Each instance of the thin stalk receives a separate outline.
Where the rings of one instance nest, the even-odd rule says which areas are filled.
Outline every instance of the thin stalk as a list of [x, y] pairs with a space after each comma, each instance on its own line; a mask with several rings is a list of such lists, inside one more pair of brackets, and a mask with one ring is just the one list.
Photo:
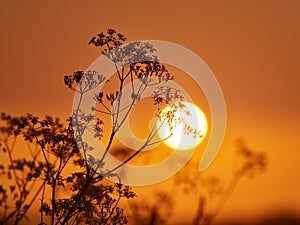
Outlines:
[[239, 171], [235, 173], [235, 174], [231, 179], [225, 190], [214, 211], [209, 215], [208, 219], [208, 223], [211, 223], [214, 219], [219, 213], [222, 209], [229, 198], [233, 192], [237, 185], [243, 175], [242, 172]]
[[44, 224], [43, 219], [43, 212], [42, 207], [44, 203], [45, 189], [46, 183], [44, 180], [43, 184], [43, 188], [41, 200], [41, 209], [40, 214], [41, 224]]

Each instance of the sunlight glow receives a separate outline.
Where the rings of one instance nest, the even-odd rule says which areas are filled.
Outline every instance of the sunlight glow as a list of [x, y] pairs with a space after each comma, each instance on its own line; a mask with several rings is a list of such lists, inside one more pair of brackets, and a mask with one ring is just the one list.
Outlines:
[[[172, 127], [172, 134], [171, 136], [170, 128], [169, 124], [164, 121], [162, 125], [162, 120], [157, 120], [157, 126], [159, 129], [158, 134], [162, 141], [168, 146], [173, 149], [178, 150], [188, 150], [194, 148], [202, 142], [205, 137], [208, 128], [207, 121], [206, 117], [204, 113], [199, 107], [192, 103], [187, 102], [183, 102], [183, 103], [190, 114], [188, 114], [182, 109], [177, 110], [175, 113], [175, 117], [180, 118], [184, 121], [178, 124], [171, 122]], [[197, 135], [195, 135], [194, 132], [187, 132], [186, 125], [190, 127], [194, 131], [201, 132]], [[172, 109], [168, 106], [163, 109], [162, 112], [166, 112]]]

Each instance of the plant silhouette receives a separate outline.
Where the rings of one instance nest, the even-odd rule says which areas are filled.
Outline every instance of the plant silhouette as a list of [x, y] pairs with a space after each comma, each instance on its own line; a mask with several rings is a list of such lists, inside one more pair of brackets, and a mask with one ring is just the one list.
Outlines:
[[[17, 224], [23, 219], [28, 219], [26, 215], [34, 202], [40, 200], [40, 224], [69, 224], [82, 222], [94, 224], [126, 224], [126, 219], [123, 210], [117, 206], [118, 202], [120, 198], [131, 198], [136, 196], [127, 186], [119, 184], [113, 184], [106, 182], [100, 177], [93, 177], [93, 172], [82, 157], [78, 150], [73, 134], [73, 129], [71, 123], [71, 117], [68, 121], [68, 126], [65, 128], [59, 120], [48, 117], [42, 120], [30, 115], [22, 117], [12, 117], [2, 113], [1, 120], [6, 123], [1, 127], [1, 137], [2, 153], [8, 154], [9, 164], [5, 166], [1, 164], [1, 176], [7, 176], [8, 180], [14, 180], [7, 190], [1, 183], [0, 189], [1, 193], [0, 206], [4, 209], [1, 216], [1, 224]], [[23, 137], [26, 142], [37, 144], [39, 148], [29, 149], [30, 157], [22, 158], [15, 158], [17, 153], [15, 147], [16, 140], [19, 136]], [[63, 172], [69, 168], [73, 171], [71, 174]], [[58, 192], [64, 192], [63, 197], [57, 197]], [[51, 194], [51, 198], [47, 197]]]
[[[39, 225], [49, 224], [53, 225], [78, 224], [125, 224], [129, 222], [125, 212], [119, 205], [120, 199], [129, 199], [137, 197], [129, 186], [123, 185], [116, 172], [148, 147], [163, 141], [155, 138], [158, 130], [164, 123], [169, 124], [170, 136], [175, 125], [186, 122], [177, 116], [176, 111], [181, 108], [185, 113], [189, 113], [183, 104], [184, 98], [178, 90], [168, 86], [168, 81], [175, 79], [169, 72], [165, 65], [161, 64], [155, 55], [155, 49], [151, 44], [140, 42], [135, 42], [124, 45], [126, 39], [124, 35], [111, 28], [92, 37], [88, 44], [99, 48], [102, 55], [112, 62], [116, 70], [114, 77], [110, 80], [97, 71], [78, 71], [64, 77], [64, 84], [78, 96], [79, 100], [73, 109], [72, 115], [64, 123], [60, 119], [49, 116], [42, 119], [30, 114], [23, 116], [12, 116], [2, 112], [0, 123], [0, 145], [1, 149], [0, 174], [1, 180], [0, 189], [0, 225], [11, 224], [33, 223], [29, 214], [39, 207]], [[198, 210], [194, 220], [194, 224], [210, 224], [224, 204], [241, 177], [246, 175], [251, 177], [265, 168], [265, 156], [261, 154], [256, 154], [239, 142], [239, 153], [244, 161], [234, 175], [227, 188], [223, 190], [219, 183], [217, 178], [204, 179], [196, 172], [189, 171], [183, 176], [177, 176], [174, 181], [174, 186], [183, 187], [187, 190], [192, 186], [202, 185], [205, 180], [208, 187], [207, 193], [222, 196], [218, 207], [210, 213], [204, 210], [207, 200], [206, 196], [200, 196]], [[153, 104], [155, 109], [154, 113], [161, 125], [151, 128], [146, 140], [136, 151], [124, 148], [114, 148], [113, 142], [134, 107], [141, 99], [142, 94], [151, 86], [158, 86], [152, 94]], [[131, 218], [133, 224], [167, 224], [172, 212], [175, 200], [170, 194], [161, 191], [153, 194], [153, 203], [135, 203], [130, 200]], [[83, 104], [80, 100], [90, 91], [95, 89], [102, 85], [110, 85], [110, 82], [115, 83], [106, 91], [101, 91], [93, 96], [97, 104], [88, 111], [82, 109]], [[98, 150], [82, 139], [86, 132], [91, 133], [94, 138], [101, 141], [105, 135], [107, 139], [104, 153], [100, 156], [94, 153]], [[121, 156], [122, 161], [117, 167], [106, 169], [105, 160], [108, 153]], [[137, 87], [132, 85], [128, 96], [124, 96], [124, 86], [135, 81], [139, 82]], [[105, 132], [103, 127], [105, 122], [104, 117], [110, 118], [112, 122], [109, 131]], [[201, 131], [194, 130], [185, 124], [184, 128], [186, 133], [201, 135]], [[170, 111], [163, 110], [166, 106], [170, 106]], [[107, 178], [114, 179], [112, 183]], [[21, 141], [22, 145], [17, 144]]]
[[[180, 92], [167, 86], [167, 82], [173, 78], [164, 65], [159, 62], [154, 54], [155, 50], [150, 44], [138, 42], [131, 43], [123, 46], [126, 37], [112, 29], [108, 29], [106, 33], [101, 32], [90, 40], [89, 44], [99, 48], [102, 54], [112, 62], [116, 69], [115, 77], [118, 84], [115, 91], [111, 90], [107, 93], [99, 92], [94, 98], [98, 104], [88, 112], [82, 111], [80, 100], [71, 117], [67, 119], [66, 124], [50, 116], [42, 119], [30, 114], [25, 116], [15, 117], [1, 113], [0, 141], [2, 158], [7, 158], [7, 163], [0, 164], [1, 180], [5, 179], [9, 181], [0, 185], [0, 206], [2, 210], [0, 216], [0, 224], [18, 224], [23, 221], [30, 221], [29, 212], [38, 201], [40, 210], [40, 225], [45, 224], [57, 225], [62, 224], [124, 224], [128, 222], [123, 209], [117, 206], [121, 198], [129, 199], [135, 197], [135, 193], [127, 186], [125, 186], [115, 172], [147, 147], [163, 140], [158, 141], [154, 138], [157, 132], [156, 127], [151, 130], [146, 141], [137, 151], [126, 157], [120, 165], [110, 170], [105, 169], [105, 157], [111, 149], [113, 141], [133, 107], [141, 98], [141, 94], [150, 86], [161, 84], [159, 89], [153, 95], [153, 103], [156, 108], [155, 115], [160, 119], [161, 123], [168, 123], [171, 131], [176, 110], [185, 106], [175, 99], [183, 100]], [[110, 82], [107, 78], [96, 71], [78, 71], [64, 77], [64, 84], [81, 97], [91, 90]], [[93, 153], [96, 149], [83, 141], [83, 136], [86, 131], [92, 132], [94, 137], [100, 141], [104, 135], [108, 135], [108, 141], [104, 154], [100, 157], [96, 157]], [[125, 84], [138, 79], [140, 86], [136, 89], [132, 87], [130, 96], [121, 96]], [[104, 134], [103, 129], [104, 122], [101, 115], [112, 117], [111, 134]], [[18, 148], [16, 144], [20, 138], [28, 147], [28, 152]], [[166, 113], [160, 110], [167, 105], [173, 106], [172, 110]], [[123, 107], [122, 102], [124, 98], [130, 99], [129, 104]], [[108, 181], [108, 177], [116, 179], [115, 183]]]
[[199, 197], [195, 202], [197, 207], [192, 221], [188, 221], [181, 224], [206, 225], [213, 224], [215, 218], [220, 212], [238, 184], [241, 178], [246, 177], [251, 179], [260, 174], [265, 172], [267, 168], [267, 156], [264, 152], [256, 151], [248, 147], [243, 137], [236, 140], [236, 152], [235, 150], [237, 164], [231, 177], [226, 186], [219, 176], [210, 175], [199, 173], [197, 165], [198, 165], [198, 160], [191, 161], [186, 165], [182, 171], [175, 175], [172, 186], [169, 190], [165, 191], [161, 190], [152, 194], [154, 201], [147, 201], [143, 200], [131, 202], [131, 200], [129, 205], [131, 209], [130, 218], [132, 218], [132, 224], [136, 225], [141, 224], [149, 225], [168, 224], [176, 207], [176, 196], [183, 194], [192, 194]]

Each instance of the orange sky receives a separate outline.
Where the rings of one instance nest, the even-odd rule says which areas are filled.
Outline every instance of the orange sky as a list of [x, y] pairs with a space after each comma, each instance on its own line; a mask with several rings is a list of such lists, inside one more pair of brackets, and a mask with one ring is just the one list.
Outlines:
[[[207, 172], [224, 173], [224, 180], [231, 171], [233, 142], [237, 137], [244, 136], [252, 148], [267, 151], [270, 162], [268, 172], [254, 180], [243, 180], [238, 187], [222, 212], [220, 217], [237, 210], [246, 217], [252, 217], [254, 211], [258, 213], [271, 209], [284, 208], [296, 210], [300, 213], [300, 197], [299, 193], [300, 177], [298, 172], [300, 160], [299, 146], [300, 108], [299, 88], [300, 84], [299, 70], [300, 46], [300, 2], [296, 0], [282, 1], [173, 1], [115, 1], [103, 3], [99, 1], [14, 1], [2, 0], [0, 4], [1, 29], [0, 44], [0, 63], [1, 69], [0, 92], [0, 111], [19, 115], [30, 112], [40, 115], [50, 114], [65, 117], [70, 114], [73, 94], [63, 84], [63, 76], [79, 69], [84, 70], [98, 55], [97, 49], [87, 45], [92, 36], [109, 28], [114, 28], [126, 35], [129, 41], [135, 40], [154, 39], [174, 42], [190, 49], [204, 59], [216, 76], [223, 90], [228, 112], [228, 127], [222, 151], [215, 162]], [[245, 197], [248, 204], [242, 202]]]

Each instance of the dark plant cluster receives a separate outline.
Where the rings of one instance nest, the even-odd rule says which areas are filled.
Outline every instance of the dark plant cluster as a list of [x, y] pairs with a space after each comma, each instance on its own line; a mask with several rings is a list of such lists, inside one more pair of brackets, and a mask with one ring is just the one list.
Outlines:
[[[9, 181], [9, 185], [0, 184], [0, 198], [1, 216], [0, 224], [18, 224], [21, 220], [26, 219], [28, 210], [32, 207], [33, 203], [40, 199], [40, 224], [67, 224], [80, 222], [94, 224], [125, 224], [127, 221], [123, 210], [117, 206], [120, 198], [132, 198], [136, 196], [128, 187], [118, 184], [111, 184], [104, 180], [93, 171], [79, 152], [74, 136], [71, 118], [68, 119], [66, 128], [58, 119], [50, 117], [41, 120], [37, 117], [30, 115], [19, 117], [13, 117], [5, 114], [1, 114], [0, 140], [1, 150], [1, 158], [7, 157], [9, 162], [8, 165], [0, 165], [0, 177], [6, 176]], [[26, 143], [30, 143], [29, 156], [24, 153], [24, 157], [17, 157], [16, 154], [20, 154], [20, 150], [15, 148], [16, 138], [21, 138]], [[55, 197], [62, 192], [66, 192], [63, 197]]]
[[81, 71], [76, 71], [71, 75], [64, 76], [64, 82], [67, 87], [74, 91], [79, 92], [84, 94], [85, 93], [98, 86], [103, 83], [106, 79], [104, 76], [95, 71], [94, 71], [89, 70], [85, 72]]
[[263, 152], [254, 152], [246, 143], [244, 139], [240, 138], [236, 140], [237, 151], [236, 153], [240, 163], [238, 172], [237, 173], [244, 175], [250, 178], [254, 177], [258, 174], [260, 174], [266, 171], [267, 166], [268, 162], [267, 159], [267, 155]]
[[90, 45], [91, 44], [95, 46], [96, 47], [100, 46], [101, 47], [105, 47], [102, 52], [103, 54], [110, 50], [114, 48], [122, 45], [125, 40], [126, 42], [126, 37], [122, 34], [121, 33], [117, 33], [114, 29], [107, 29], [107, 33], [101, 32], [95, 36], [90, 40], [88, 44]]
[[133, 72], [139, 80], [143, 83], [147, 85], [156, 85], [161, 83], [162, 82], [166, 82], [174, 79], [174, 76], [170, 74], [166, 67], [162, 64], [158, 62], [152, 61], [145, 61], [147, 62], [142, 62], [136, 65], [131, 65], [130, 69], [134, 71]]

